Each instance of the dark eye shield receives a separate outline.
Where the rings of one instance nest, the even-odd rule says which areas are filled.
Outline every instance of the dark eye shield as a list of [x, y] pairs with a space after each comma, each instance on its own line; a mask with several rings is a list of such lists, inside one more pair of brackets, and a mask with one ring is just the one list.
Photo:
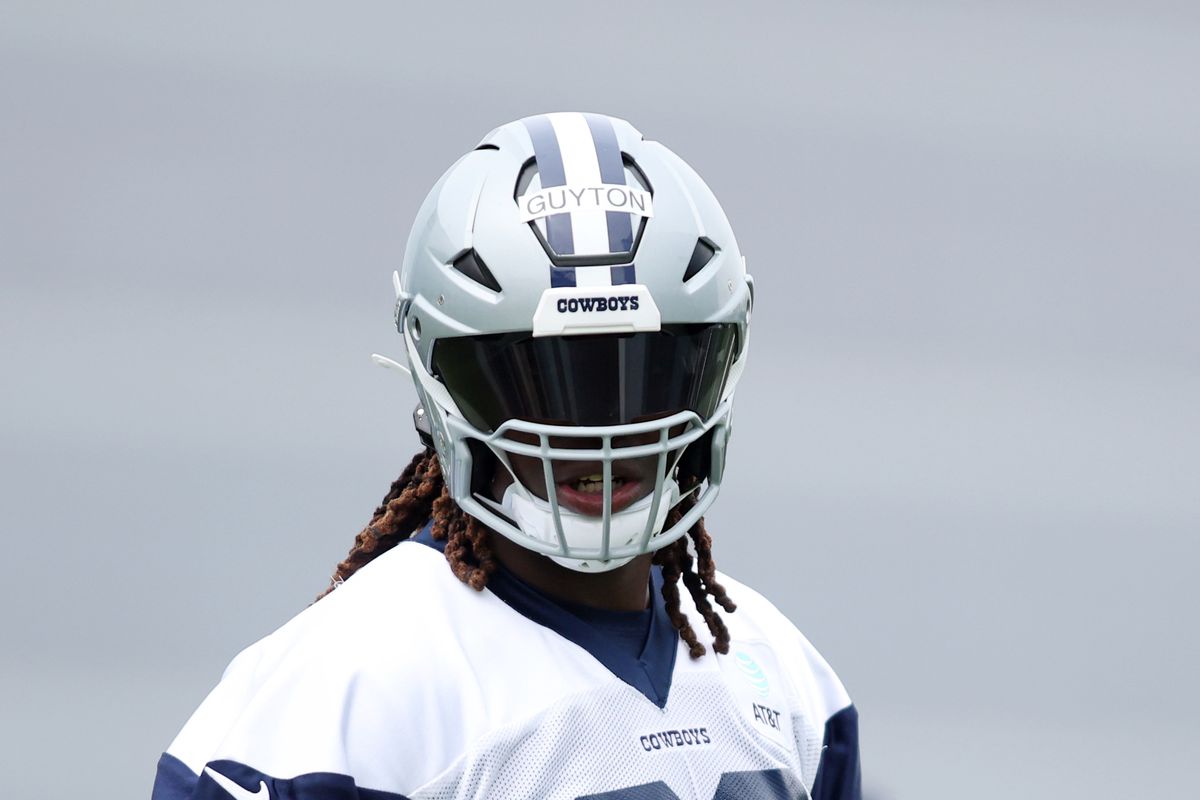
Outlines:
[[467, 420], [482, 432], [493, 432], [509, 419], [568, 426], [614, 426], [650, 420], [688, 410], [705, 420], [712, 415], [721, 398], [737, 346], [737, 326], [730, 324], [668, 325], [655, 332], [569, 336], [534, 337], [526, 332], [440, 339], [432, 351], [432, 372], [441, 380]]

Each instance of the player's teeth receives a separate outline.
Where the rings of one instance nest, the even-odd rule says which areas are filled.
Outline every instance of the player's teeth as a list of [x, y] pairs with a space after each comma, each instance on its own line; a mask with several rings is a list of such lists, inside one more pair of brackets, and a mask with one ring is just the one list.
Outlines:
[[[601, 476], [588, 476], [576, 480], [574, 484], [574, 490], [585, 493], [598, 493], [603, 491], [603, 480]], [[625, 482], [620, 478], [613, 478], [613, 488], [616, 489]]]

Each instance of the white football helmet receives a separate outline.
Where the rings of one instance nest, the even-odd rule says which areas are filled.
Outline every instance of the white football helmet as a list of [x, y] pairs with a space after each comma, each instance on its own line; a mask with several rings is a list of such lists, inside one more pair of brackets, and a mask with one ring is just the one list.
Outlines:
[[[396, 284], [396, 320], [420, 402], [415, 418], [424, 439], [436, 449], [450, 491], [461, 508], [504, 536], [573, 570], [606, 571], [676, 540], [706, 511], [720, 488], [729, 433], [731, 401], [746, 358], [753, 289], [728, 220], [708, 187], [685, 162], [623, 121], [597, 114], [551, 113], [500, 126], [441, 176], [417, 214]], [[697, 501], [675, 525], [665, 527], [668, 512], [690, 490]]]

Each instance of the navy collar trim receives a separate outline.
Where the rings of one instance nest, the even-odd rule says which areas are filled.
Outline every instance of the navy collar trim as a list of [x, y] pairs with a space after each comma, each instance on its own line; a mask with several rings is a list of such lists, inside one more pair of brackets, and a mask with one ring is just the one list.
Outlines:
[[[487, 588], [501, 600], [528, 619], [553, 631], [584, 649], [619, 679], [631, 686], [660, 708], [666, 705], [678, 650], [678, 635], [668, 616], [662, 594], [663, 578], [661, 568], [657, 566], [651, 568], [650, 620], [641, 652], [636, 657], [612, 645], [612, 637], [586, 619], [588, 615], [605, 613], [592, 609], [571, 610], [578, 607], [556, 599], [534, 588], [501, 566], [489, 578]], [[446, 541], [435, 541], [432, 536], [432, 522], [429, 522], [409, 540], [444, 552]], [[629, 624], [643, 624], [637, 615], [630, 615]]]

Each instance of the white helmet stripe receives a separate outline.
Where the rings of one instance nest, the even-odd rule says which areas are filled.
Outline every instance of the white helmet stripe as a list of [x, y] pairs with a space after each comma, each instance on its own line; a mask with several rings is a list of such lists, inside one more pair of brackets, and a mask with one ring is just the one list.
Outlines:
[[[611, 119], [601, 115], [588, 113], [584, 114], [593, 138], [602, 180], [606, 185], [626, 185], [625, 167], [622, 154]], [[635, 215], [616, 211], [606, 211], [609, 240], [609, 251], [613, 253], [632, 252], [633, 246], [633, 226]], [[631, 283], [635, 280], [631, 277], [626, 282]]]
[[614, 285], [612, 268], [608, 266], [581, 266], [575, 268], [576, 286], [603, 287], [609, 287]]
[[[565, 183], [568, 187], [599, 186], [602, 182], [600, 167], [595, 145], [586, 118], [576, 111], [547, 114], [558, 140], [564, 172]], [[604, 210], [574, 210], [570, 215], [575, 254], [609, 253], [609, 241], [607, 217]]]

